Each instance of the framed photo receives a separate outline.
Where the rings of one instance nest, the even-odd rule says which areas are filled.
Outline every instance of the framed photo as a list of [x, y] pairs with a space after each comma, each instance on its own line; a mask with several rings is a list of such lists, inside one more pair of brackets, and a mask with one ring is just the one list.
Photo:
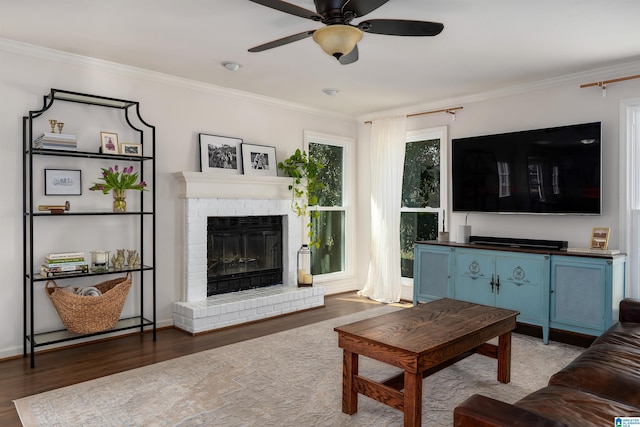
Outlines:
[[81, 174], [81, 170], [51, 169], [44, 169], [45, 195], [82, 195]]
[[233, 174], [242, 174], [242, 165], [240, 161], [240, 154], [242, 139], [229, 137], [205, 134], [199, 134], [201, 172], [217, 172]]
[[599, 249], [606, 250], [608, 246], [608, 242], [609, 238], [610, 228], [606, 227], [596, 227], [598, 228], [593, 228], [592, 232], [590, 248], [595, 249]]
[[142, 144], [126, 143], [125, 144], [124, 142], [119, 144], [120, 150], [120, 154], [132, 156], [142, 156]]
[[242, 143], [242, 153], [243, 167], [245, 175], [277, 176], [277, 170], [276, 151], [275, 147]]
[[115, 133], [105, 132], [101, 132], [101, 152], [108, 154], [119, 154], [118, 135]]

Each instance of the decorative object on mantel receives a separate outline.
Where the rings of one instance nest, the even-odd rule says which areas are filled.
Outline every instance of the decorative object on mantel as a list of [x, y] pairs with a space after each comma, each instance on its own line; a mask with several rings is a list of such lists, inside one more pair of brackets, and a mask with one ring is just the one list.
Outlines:
[[242, 153], [242, 163], [245, 176], [246, 175], [277, 176], [277, 168], [276, 151], [275, 147], [241, 143]]
[[63, 211], [67, 211], [70, 210], [70, 202], [66, 201], [64, 205], [39, 205], [38, 208], [39, 211], [50, 211], [50, 213], [55, 214], [61, 214], [65, 212]]
[[440, 242], [448, 242], [449, 240], [449, 234], [446, 230], [445, 213], [445, 211], [443, 211], [442, 216], [442, 231], [438, 233], [438, 238], [436, 239]]
[[313, 285], [313, 278], [311, 269], [312, 265], [311, 259], [312, 255], [310, 248], [307, 244], [303, 244], [297, 253], [297, 277], [298, 287], [308, 287]]
[[242, 139], [237, 138], [199, 133], [200, 155], [200, 172], [219, 172], [229, 174], [242, 174], [242, 169], [241, 162], [239, 161], [241, 149]]
[[136, 184], [138, 177], [138, 173], [133, 171], [133, 166], [125, 167], [120, 173], [118, 164], [115, 167], [107, 169], [102, 167], [103, 175], [100, 179], [104, 180], [104, 183], [96, 183], [88, 189], [93, 191], [100, 190], [107, 195], [111, 190], [113, 193], [113, 212], [126, 212], [126, 190], [134, 190], [145, 191], [146, 183], [142, 180]]
[[309, 242], [310, 247], [319, 248], [320, 244], [319, 238], [315, 238], [312, 226], [312, 218], [319, 218], [319, 211], [309, 211], [309, 207], [318, 204], [318, 199], [316, 192], [324, 188], [324, 184], [318, 180], [319, 170], [324, 167], [320, 162], [310, 159], [306, 152], [297, 149], [291, 156], [283, 161], [278, 163], [278, 169], [282, 170], [288, 176], [292, 178], [292, 183], [288, 187], [292, 194], [292, 209], [299, 217], [309, 215], [309, 222], [307, 223]]

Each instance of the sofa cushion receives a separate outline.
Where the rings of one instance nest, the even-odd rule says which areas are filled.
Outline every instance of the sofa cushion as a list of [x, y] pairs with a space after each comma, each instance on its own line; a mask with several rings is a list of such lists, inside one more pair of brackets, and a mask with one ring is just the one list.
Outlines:
[[548, 386], [529, 395], [515, 403], [516, 406], [572, 426], [581, 427], [591, 427], [614, 426], [614, 417], [623, 416], [640, 416], [640, 409], [618, 402], [575, 389], [557, 386]]
[[591, 347], [563, 369], [552, 376], [548, 384], [569, 387], [590, 392], [600, 396], [640, 408], [640, 349], [634, 349], [612, 344], [601, 344]]
[[624, 322], [618, 322], [610, 328], [603, 334], [594, 341], [592, 345], [605, 344], [612, 344], [628, 346], [640, 350], [640, 323]]

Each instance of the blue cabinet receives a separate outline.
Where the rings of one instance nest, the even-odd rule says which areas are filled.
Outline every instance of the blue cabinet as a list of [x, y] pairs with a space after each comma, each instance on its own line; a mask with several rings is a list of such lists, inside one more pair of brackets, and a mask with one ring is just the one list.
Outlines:
[[624, 285], [625, 255], [617, 255], [612, 257], [594, 256], [571, 256], [564, 253], [551, 251], [547, 253], [537, 250], [495, 250], [484, 248], [474, 248], [468, 245], [418, 243], [415, 247], [414, 278], [414, 304], [446, 297], [520, 311], [517, 321], [542, 327], [543, 342], [548, 342], [550, 328], [594, 335], [599, 335], [617, 320], [619, 301], [624, 298]]
[[624, 281], [625, 259], [622, 255], [610, 259], [563, 256], [552, 256], [551, 263], [552, 282], [550, 303], [551, 307], [550, 313], [551, 327], [591, 335], [598, 335], [610, 327], [618, 319], [618, 309], [619, 301], [624, 298]]
[[421, 277], [421, 280], [414, 280], [414, 291], [413, 295], [414, 305], [421, 301], [431, 301], [442, 298], [454, 298], [451, 277], [453, 269], [453, 248], [425, 245], [416, 245], [414, 253], [414, 277]]
[[544, 255], [461, 248], [456, 250], [454, 290], [454, 298], [471, 302], [519, 311], [518, 321], [535, 325], [542, 327], [544, 343], [548, 342], [549, 323], [547, 296], [549, 291], [548, 256]]

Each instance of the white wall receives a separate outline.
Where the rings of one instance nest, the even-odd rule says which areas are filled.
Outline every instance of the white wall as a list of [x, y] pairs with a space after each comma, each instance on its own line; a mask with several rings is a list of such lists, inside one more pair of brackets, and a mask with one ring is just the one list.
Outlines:
[[[606, 75], [612, 71], [564, 78], [556, 83], [549, 83], [508, 95], [494, 96], [487, 94], [484, 100], [449, 100], [447, 104], [429, 106], [404, 112], [413, 113], [463, 105], [463, 110], [457, 112], [455, 121], [446, 113], [424, 115], [408, 118], [408, 131], [446, 125], [450, 140], [457, 138], [598, 121], [602, 121], [603, 155], [603, 214], [599, 216], [561, 216], [474, 214], [469, 215], [468, 224], [472, 226], [472, 235], [559, 240], [565, 240], [573, 247], [589, 247], [592, 228], [602, 226], [611, 228], [609, 248], [619, 248], [622, 234], [629, 232], [620, 226], [619, 215], [620, 194], [619, 189], [619, 101], [640, 96], [640, 79], [621, 82], [608, 85], [604, 100], [599, 87], [580, 88], [580, 84], [638, 74], [638, 64], [635, 69], [618, 71], [613, 75]], [[369, 192], [368, 143], [371, 126], [362, 123], [366, 118], [362, 118], [359, 124], [358, 149], [358, 210], [359, 214], [358, 231], [360, 246], [368, 249], [369, 223], [369, 198], [365, 195]], [[464, 224], [464, 213], [452, 214], [450, 210], [447, 214], [448, 229], [451, 240], [456, 241], [457, 225]], [[366, 278], [369, 252], [364, 249], [358, 256], [359, 283], [363, 283]], [[403, 298], [411, 298], [411, 288], [403, 289]], [[389, 114], [399, 114], [395, 111]]]
[[[285, 103], [213, 87], [172, 77], [38, 48], [2, 41], [0, 49], [0, 137], [4, 153], [0, 157], [0, 172], [2, 179], [0, 213], [0, 234], [3, 240], [0, 256], [4, 280], [0, 297], [0, 358], [22, 353], [22, 115], [41, 108], [43, 96], [53, 88], [138, 101], [143, 119], [156, 127], [157, 183], [157, 261], [158, 320], [160, 325], [172, 324], [171, 303], [179, 299], [182, 279], [183, 200], [178, 199], [178, 183], [173, 176], [174, 171], [199, 171], [198, 132], [243, 138], [244, 142], [276, 146], [278, 159], [283, 159], [302, 147], [304, 129], [355, 138], [357, 126], [355, 120], [310, 110]], [[46, 298], [41, 282], [35, 288], [38, 330], [49, 330], [61, 325], [50, 302]], [[83, 167], [83, 196], [70, 202], [77, 204], [84, 199], [96, 203], [107, 203], [107, 197], [87, 191], [89, 184], [100, 175], [96, 166], [93, 174]], [[63, 239], [66, 248], [71, 246], [82, 237], [68, 232], [47, 244], [54, 248]], [[74, 122], [74, 117], [65, 117], [65, 132], [83, 134], [84, 123]], [[130, 247], [119, 243], [118, 234], [108, 236], [110, 244], [107, 248]], [[42, 194], [34, 199], [34, 204], [51, 204]], [[95, 135], [86, 135], [98, 142], [101, 123], [97, 123]], [[44, 230], [56, 236], [56, 229]]]

